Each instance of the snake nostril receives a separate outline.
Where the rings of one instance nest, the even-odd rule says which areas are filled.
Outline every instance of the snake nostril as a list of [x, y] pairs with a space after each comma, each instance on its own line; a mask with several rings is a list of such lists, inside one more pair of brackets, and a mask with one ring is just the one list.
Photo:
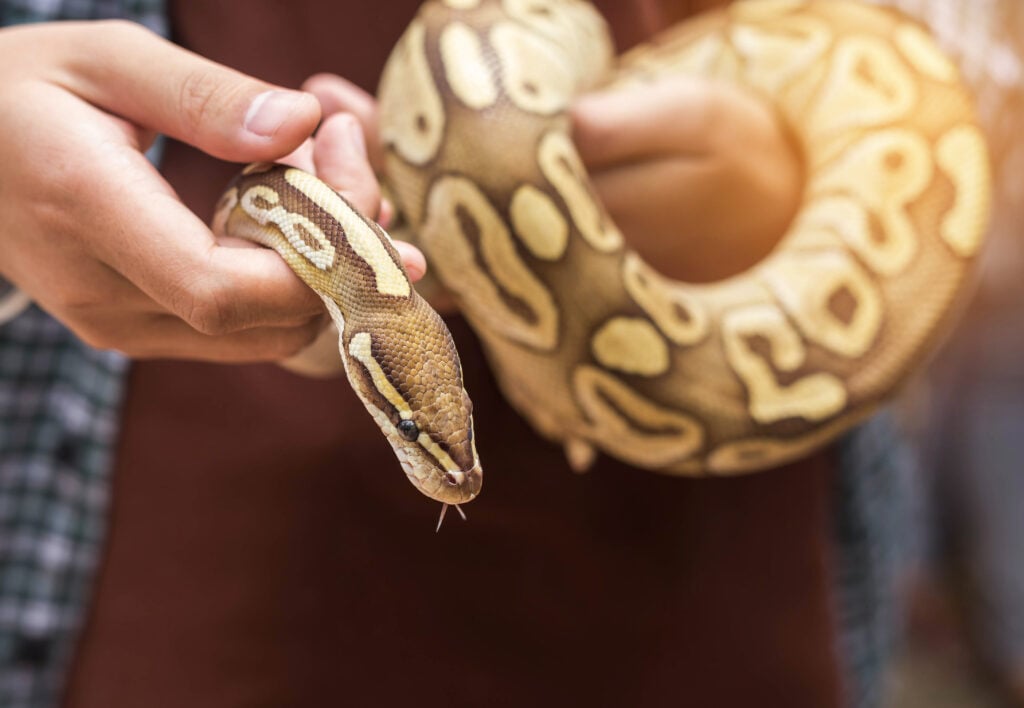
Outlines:
[[452, 472], [447, 472], [445, 475], [445, 482], [450, 486], [458, 486], [460, 481], [456, 474]]

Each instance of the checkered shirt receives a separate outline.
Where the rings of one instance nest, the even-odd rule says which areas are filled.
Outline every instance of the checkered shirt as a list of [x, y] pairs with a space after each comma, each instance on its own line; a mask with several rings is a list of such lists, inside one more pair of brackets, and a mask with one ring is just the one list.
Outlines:
[[[99, 558], [109, 497], [109, 478], [127, 362], [117, 354], [92, 350], [38, 307], [21, 308], [21, 295], [0, 279], [0, 705], [4, 708], [48, 708], [56, 704]], [[164, 0], [0, 0], [0, 26], [48, 20], [129, 18], [166, 35]]]
[[[35, 305], [23, 310], [19, 295], [0, 278], [0, 708], [53, 708], [59, 701], [65, 674], [88, 601], [102, 546], [110, 494], [110, 473], [128, 362], [117, 354], [92, 350]], [[910, 459], [888, 420], [882, 416], [850, 434], [839, 444], [840, 474], [836, 490], [837, 615], [840, 623], [839, 653], [847, 659], [849, 705], [876, 705], [878, 681], [891, 637], [892, 617], [891, 586], [896, 558], [898, 488]], [[49, 20], [130, 18], [167, 35], [165, 0], [0, 0], [0, 26]]]

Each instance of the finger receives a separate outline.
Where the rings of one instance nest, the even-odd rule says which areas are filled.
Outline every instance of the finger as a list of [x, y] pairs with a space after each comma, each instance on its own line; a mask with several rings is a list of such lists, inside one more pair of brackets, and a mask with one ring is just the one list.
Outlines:
[[[337, 113], [327, 118], [318, 132], [315, 143], [314, 158], [317, 176], [339, 191], [356, 208], [371, 218], [379, 218], [382, 203], [380, 188], [372, 168], [367, 161], [367, 154], [361, 125], [351, 113]], [[412, 282], [418, 280], [426, 273], [426, 263], [423, 254], [413, 245], [394, 241]]]
[[[726, 162], [715, 157], [699, 158], [671, 157], [619, 165], [602, 170], [592, 175], [595, 189], [609, 213], [641, 256], [668, 276], [691, 282], [716, 280], [746, 269], [764, 258], [774, 246], [787, 223], [785, 219], [772, 221], [781, 211], [759, 203], [744, 203], [730, 186], [744, 181]], [[723, 249], [722, 241], [734, 242], [736, 247]], [[687, 248], [679, 249], [679, 240], [686, 238]]]
[[368, 161], [362, 129], [356, 118], [349, 113], [338, 113], [326, 119], [317, 134], [313, 157], [317, 176], [338, 191], [364, 215], [376, 219], [380, 206], [380, 188], [373, 170]]
[[91, 103], [134, 122], [189, 143], [216, 157], [238, 162], [275, 159], [296, 149], [314, 130], [320, 118], [319, 101], [310, 94], [281, 88], [252, 78], [187, 51], [134, 24], [118, 21], [98, 23], [72, 23], [62, 29], [70, 35], [63, 45], [63, 65], [71, 69], [61, 75], [59, 83]]
[[[222, 334], [252, 327], [294, 324], [322, 311], [322, 303], [275, 252], [260, 248], [235, 248], [217, 244], [207, 226], [168, 192], [155, 172], [143, 180], [115, 172], [95, 175], [95, 192], [87, 198], [89, 221], [104, 229], [108, 238], [94, 245], [101, 258], [165, 308], [204, 334]], [[144, 160], [136, 152], [133, 159]]]
[[[676, 225], [680, 220], [688, 225], [686, 239], [700, 239], [709, 227], [707, 220], [717, 213], [720, 201], [734, 197], [730, 192], [722, 190], [719, 178], [720, 166], [715, 160], [670, 157], [612, 166], [593, 173], [591, 179], [600, 200], [617, 224], [634, 243], [638, 239], [660, 240], [666, 225]], [[657, 225], [656, 233], [648, 232]], [[665, 248], [674, 247], [670, 242]]]
[[394, 240], [393, 244], [398, 251], [410, 279], [413, 282], [420, 280], [426, 273], [427, 266], [425, 257], [421, 251], [413, 245], [404, 241]]
[[[108, 238], [94, 243], [98, 256], [164, 308], [204, 334], [222, 334], [255, 327], [292, 326], [322, 312], [322, 303], [275, 252], [262, 248], [238, 248], [234, 243], [219, 244], [206, 224], [179, 201], [171, 188], [141, 154], [127, 149], [114, 171], [100, 171], [85, 182], [93, 193], [82, 193], [82, 207]], [[98, 155], [92, 163], [100, 164]]]
[[395, 215], [395, 208], [391, 200], [385, 197], [382, 197], [378, 218], [378, 222], [383, 229], [388, 230], [393, 222]]
[[339, 113], [350, 113], [356, 117], [362, 127], [366, 142], [370, 161], [376, 171], [383, 171], [383, 153], [380, 146], [378, 126], [378, 110], [376, 100], [368, 93], [353, 83], [336, 75], [323, 73], [312, 76], [303, 83], [302, 90], [312, 93], [319, 101], [324, 117]]
[[[69, 322], [91, 317], [101, 313], [105, 316], [114, 316], [120, 313], [139, 315], [166, 314], [166, 310], [133, 284], [108, 266], [83, 253], [66, 253], [48, 252], [46, 266], [30, 263], [27, 271], [22, 272], [26, 264], [19, 264], [20, 269], [11, 275], [11, 281], [27, 292], [38, 305], [61, 321]], [[44, 267], [48, 270], [41, 279], [38, 275]]]
[[678, 154], [700, 154], [708, 151], [708, 127], [712, 123], [713, 91], [705, 81], [688, 77], [677, 77], [650, 85], [634, 86], [587, 94], [579, 98], [571, 108], [573, 137], [582, 160], [593, 169], [624, 162], [671, 153]]
[[131, 320], [122, 317], [100, 325], [99, 333], [86, 333], [87, 342], [97, 348], [117, 350], [135, 359], [171, 358], [238, 363], [269, 361], [277, 361], [293, 356], [307, 347], [316, 339], [323, 326], [323, 317], [313, 318], [301, 325], [292, 327], [260, 327], [223, 335], [212, 336], [199, 333], [174, 316], [159, 316]]
[[314, 150], [314, 142], [313, 138], [308, 138], [294, 151], [278, 159], [278, 162], [292, 166], [311, 173], [315, 173], [315, 167], [313, 158]]

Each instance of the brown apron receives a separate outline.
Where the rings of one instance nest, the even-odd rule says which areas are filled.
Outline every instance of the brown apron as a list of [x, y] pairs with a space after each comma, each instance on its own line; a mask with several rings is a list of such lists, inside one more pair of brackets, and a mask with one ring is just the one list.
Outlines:
[[[559, 449], [538, 439], [501, 399], [474, 336], [458, 317], [451, 322], [466, 368], [467, 387], [474, 398], [480, 451], [486, 466], [486, 493], [467, 507], [468, 524], [451, 516], [441, 534], [432, 533], [439, 509], [407, 484], [389, 448], [344, 381], [310, 381], [270, 366], [223, 366], [183, 362], [140, 362], [131, 371], [114, 483], [114, 506], [103, 568], [71, 677], [65, 708], [183, 708], [367, 706], [774, 706], [820, 708], [838, 705], [838, 675], [830, 610], [827, 501], [833, 460], [825, 453], [774, 472], [735, 479], [686, 480], [639, 472], [603, 458], [587, 476], [569, 473]], [[330, 69], [372, 88], [388, 50], [410, 18], [414, 2], [332, 3], [268, 0], [201, 2], [172, 1], [176, 40], [200, 53], [270, 81], [296, 86], [311, 73]], [[164, 172], [186, 202], [204, 217], [235, 168], [173, 142], [167, 149]], [[687, 10], [686, 4], [608, 3], [622, 44], [629, 44]]]

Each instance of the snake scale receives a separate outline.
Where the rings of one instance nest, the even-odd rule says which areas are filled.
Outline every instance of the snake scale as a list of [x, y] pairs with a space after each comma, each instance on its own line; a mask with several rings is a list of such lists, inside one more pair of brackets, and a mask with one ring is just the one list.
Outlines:
[[[606, 25], [590, 4], [573, 0], [438, 0], [424, 4], [392, 53], [378, 90], [388, 185], [432, 267], [481, 338], [504, 394], [541, 435], [564, 445], [571, 465], [585, 469], [599, 450], [638, 467], [673, 474], [729, 474], [765, 469], [806, 454], [870, 414], [934, 348], [951, 316], [985, 232], [990, 191], [987, 149], [956, 68], [918, 24], [894, 12], [848, 2], [744, 1], [676, 27], [614, 62]], [[736, 83], [769, 99], [795, 137], [805, 164], [804, 200], [777, 249], [750, 270], [717, 283], [695, 285], [668, 279], [637, 257], [596, 198], [570, 138], [567, 106], [583, 90], [654, 81], [667, 72], [688, 72]], [[412, 290], [387, 235], [314, 178], [290, 167], [250, 166], [225, 194], [217, 219], [226, 230], [274, 247], [323, 299], [340, 332], [340, 351], [351, 383], [390, 441], [411, 480], [424, 493], [447, 504], [469, 501], [480, 491], [481, 469], [473, 438], [472, 413], [454, 347], [442, 322]]]

